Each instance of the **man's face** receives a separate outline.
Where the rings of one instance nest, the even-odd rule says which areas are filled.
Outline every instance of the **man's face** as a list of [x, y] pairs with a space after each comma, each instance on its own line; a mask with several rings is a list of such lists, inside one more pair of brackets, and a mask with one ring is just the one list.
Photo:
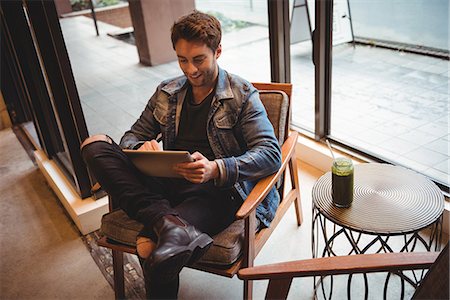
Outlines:
[[175, 45], [175, 49], [180, 67], [193, 87], [210, 87], [215, 84], [215, 82], [218, 72], [217, 60], [221, 53], [221, 44], [214, 53], [206, 44], [199, 42], [191, 42], [184, 39], [179, 39]]

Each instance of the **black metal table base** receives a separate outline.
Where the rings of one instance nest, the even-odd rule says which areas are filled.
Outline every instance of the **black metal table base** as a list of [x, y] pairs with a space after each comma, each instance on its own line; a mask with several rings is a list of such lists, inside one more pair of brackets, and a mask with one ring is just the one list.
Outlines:
[[[439, 251], [441, 246], [443, 218], [442, 216], [434, 223], [425, 229], [418, 231], [408, 232], [400, 234], [375, 234], [371, 232], [358, 231], [335, 224], [322, 215], [313, 204], [312, 219], [312, 253], [314, 258], [319, 257], [372, 253], [404, 252], [421, 251]], [[414, 271], [387, 273], [384, 284], [383, 295], [383, 299], [387, 299], [389, 283], [392, 278], [398, 276], [401, 285], [400, 294], [400, 299], [405, 299], [405, 284], [409, 284], [415, 290], [426, 273], [423, 269]], [[334, 282], [333, 275], [314, 279], [314, 297], [318, 298], [318, 290], [324, 299], [331, 299], [333, 292], [333, 286]], [[362, 274], [364, 282], [364, 299], [369, 299], [369, 282], [367, 274]], [[351, 286], [353, 275], [337, 275], [340, 276], [348, 276], [347, 283], [347, 298], [351, 300]], [[330, 278], [329, 287], [327, 288], [323, 285], [324, 278]], [[395, 241], [396, 247], [393, 246]]]

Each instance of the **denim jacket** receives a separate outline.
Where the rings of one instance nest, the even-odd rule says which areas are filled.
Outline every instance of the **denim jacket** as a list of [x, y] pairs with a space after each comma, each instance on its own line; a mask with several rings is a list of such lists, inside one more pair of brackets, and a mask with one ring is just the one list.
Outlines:
[[[230, 74], [219, 68], [219, 72], [215, 95], [213, 98], [207, 120], [207, 136], [219, 167], [220, 178], [216, 181], [216, 185], [225, 188], [232, 188], [244, 200], [260, 178], [267, 176], [277, 171], [281, 165], [281, 151], [265, 109], [259, 97], [258, 91], [247, 81], [235, 75]], [[176, 78], [163, 81], [157, 88], [140, 117], [124, 135], [121, 140], [120, 145], [124, 148], [137, 148], [145, 141], [157, 138], [161, 133], [164, 149], [173, 149], [179, 125], [182, 106], [186, 93], [188, 84], [186, 76], [181, 76]], [[277, 190], [273, 188], [256, 210], [257, 217], [267, 227], [272, 221], [280, 199]]]

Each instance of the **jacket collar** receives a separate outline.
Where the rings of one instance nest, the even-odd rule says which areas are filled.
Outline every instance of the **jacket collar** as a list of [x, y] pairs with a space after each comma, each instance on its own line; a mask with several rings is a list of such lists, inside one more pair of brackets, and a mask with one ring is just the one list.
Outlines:
[[[218, 80], [216, 90], [216, 96], [217, 100], [229, 99], [233, 99], [233, 94], [227, 72], [219, 67], [218, 70]], [[172, 96], [177, 93], [181, 90], [187, 87], [188, 82], [186, 76], [182, 75], [173, 79], [167, 81], [167, 82], [161, 89], [165, 92]]]
[[217, 83], [216, 92], [216, 96], [217, 100], [229, 99], [233, 99], [233, 94], [228, 76], [227, 72], [219, 67], [218, 81]]
[[186, 86], [187, 86], [187, 79], [185, 75], [181, 76], [167, 80], [163, 86], [162, 86], [161, 90], [167, 93], [171, 96], [177, 93]]

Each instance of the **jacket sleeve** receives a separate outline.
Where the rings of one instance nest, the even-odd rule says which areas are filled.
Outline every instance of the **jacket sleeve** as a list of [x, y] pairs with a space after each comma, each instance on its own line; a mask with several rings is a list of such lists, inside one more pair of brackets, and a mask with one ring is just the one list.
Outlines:
[[248, 100], [244, 102], [240, 113], [239, 120], [236, 126], [240, 126], [240, 131], [245, 142], [246, 150], [242, 155], [222, 158], [218, 161], [219, 168], [222, 167], [221, 177], [218, 181], [221, 186], [232, 186], [237, 182], [260, 179], [277, 171], [281, 165], [281, 150], [274, 133], [273, 127], [269, 120], [265, 109], [259, 97], [259, 93], [255, 91], [249, 95]]
[[160, 126], [156, 120], [153, 113], [157, 103], [158, 94], [162, 93], [159, 86], [148, 102], [144, 110], [138, 120], [132, 125], [131, 129], [125, 132], [121, 139], [120, 144], [121, 148], [132, 149], [136, 149], [140, 147], [145, 141], [149, 141], [156, 138], [161, 131]]

